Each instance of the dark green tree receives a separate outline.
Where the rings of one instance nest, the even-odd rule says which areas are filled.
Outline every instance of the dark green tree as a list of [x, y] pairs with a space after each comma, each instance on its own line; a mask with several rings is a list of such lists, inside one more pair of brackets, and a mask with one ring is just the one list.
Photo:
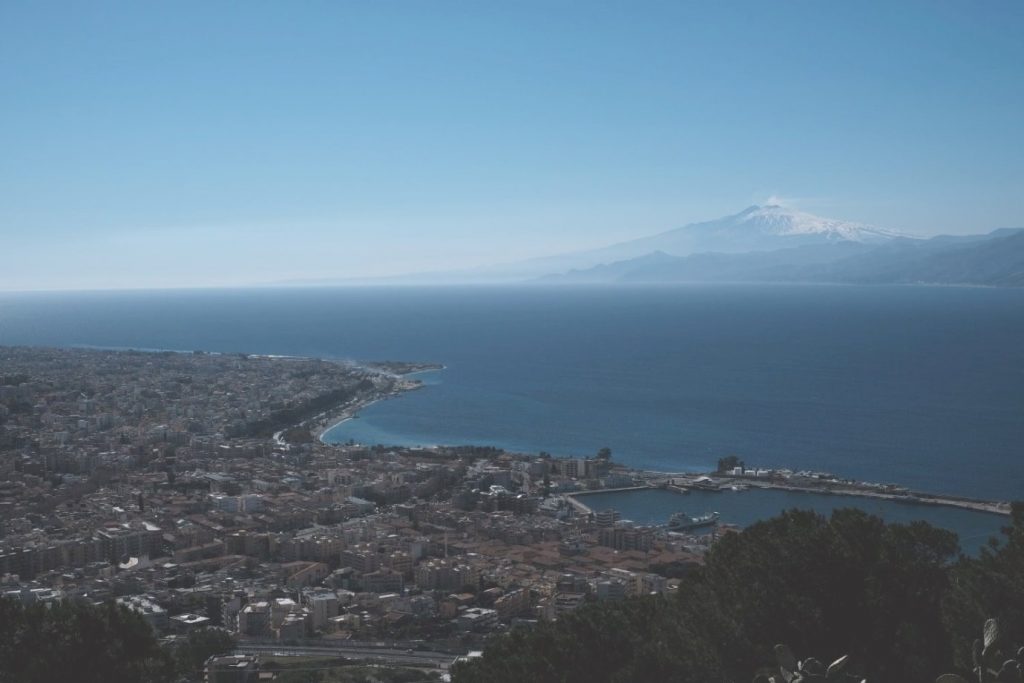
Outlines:
[[717, 467], [716, 471], [719, 473], [729, 472], [736, 467], [745, 467], [745, 463], [735, 455], [730, 455], [719, 459], [717, 463]]
[[563, 682], [649, 680], [698, 681], [750, 680], [754, 672], [774, 658], [773, 645], [781, 642], [830, 662], [848, 653], [856, 671], [875, 681], [926, 681], [948, 669], [951, 658], [942, 619], [942, 597], [949, 588], [949, 567], [957, 552], [956, 535], [922, 523], [895, 525], [853, 509], [836, 511], [830, 519], [809, 511], [792, 511], [721, 539], [706, 556], [704, 567], [686, 573], [674, 598], [645, 598], [586, 608], [529, 632], [514, 632], [489, 643], [481, 659], [454, 670], [456, 682], [531, 680]]
[[230, 653], [234, 649], [236, 642], [235, 638], [225, 630], [218, 628], [206, 628], [190, 632], [185, 639], [176, 643], [169, 648], [177, 670], [180, 675], [192, 678], [196, 678], [202, 671], [206, 661], [210, 656]]
[[752, 659], [739, 656], [740, 665], [731, 672], [738, 677], [775, 658], [771, 648], [777, 643], [786, 643], [798, 652], [813, 652], [818, 658], [832, 660], [848, 653], [870, 680], [927, 680], [942, 672], [950, 657], [942, 624], [942, 597], [948, 585], [947, 569], [958, 550], [955, 534], [922, 523], [886, 525], [881, 519], [852, 508], [835, 511], [830, 520], [810, 511], [792, 511], [722, 539], [707, 555], [704, 576], [730, 616], [740, 622]]
[[714, 596], [697, 583], [682, 589], [677, 599], [641, 598], [612, 605], [594, 604], [562, 617], [556, 622], [543, 623], [531, 631], [517, 629], [489, 643], [481, 659], [455, 667], [453, 679], [459, 683], [517, 683], [524, 680], [587, 683], [595, 681], [690, 681], [708, 683], [725, 680], [721, 643], [732, 642], [736, 635], [734, 625], [721, 618], [721, 610], [716, 609]]
[[989, 618], [995, 618], [1003, 631], [1024, 640], [1024, 502], [1015, 502], [1012, 506], [1010, 524], [1004, 527], [1002, 539], [991, 539], [989, 547], [983, 548], [977, 558], [963, 558], [952, 570], [951, 588], [944, 603], [946, 624], [950, 632], [956, 667], [963, 671], [969, 671], [973, 668], [972, 647], [979, 626]]
[[169, 655], [161, 649], [150, 627], [138, 614], [112, 603], [96, 606], [84, 602], [70, 601], [47, 606], [40, 604], [25, 606], [15, 601], [0, 599], [0, 683], [50, 683], [54, 681], [74, 681], [82, 683], [106, 683], [113, 681], [128, 683], [160, 683], [173, 680], [174, 668]]

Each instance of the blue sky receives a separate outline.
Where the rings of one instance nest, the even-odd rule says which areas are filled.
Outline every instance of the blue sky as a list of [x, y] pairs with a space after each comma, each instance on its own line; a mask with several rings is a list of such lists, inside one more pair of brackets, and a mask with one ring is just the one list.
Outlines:
[[1024, 221], [1024, 2], [958, 2], [448, 2], [2, 2], [0, 19], [0, 289], [231, 285], [291, 279], [374, 275], [478, 265], [606, 244], [724, 215], [778, 195], [803, 210], [920, 234], [980, 232]]

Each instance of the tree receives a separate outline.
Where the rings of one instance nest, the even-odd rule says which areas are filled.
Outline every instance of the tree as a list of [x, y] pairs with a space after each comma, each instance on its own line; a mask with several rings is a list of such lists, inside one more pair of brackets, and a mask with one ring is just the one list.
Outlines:
[[174, 667], [168, 654], [160, 648], [150, 627], [138, 614], [111, 602], [97, 607], [85, 602], [71, 601], [48, 605], [38, 604], [26, 606], [12, 600], [0, 599], [0, 683], [43, 683], [72, 680], [83, 683], [106, 683], [110, 681], [129, 683], [161, 683], [173, 680]]
[[597, 454], [597, 459], [606, 461], [611, 460], [612, 456], [612, 452], [610, 448], [606, 447], [602, 447]]
[[565, 683], [589, 683], [593, 681], [723, 681], [724, 662], [719, 654], [721, 643], [735, 639], [735, 626], [721, 619], [713, 596], [698, 584], [689, 584], [678, 599], [641, 598], [612, 605], [594, 604], [563, 616], [556, 622], [543, 622], [531, 631], [516, 629], [489, 642], [482, 658], [453, 668], [454, 680], [460, 683], [510, 683], [528, 680], [556, 680]]
[[949, 566], [957, 551], [956, 535], [921, 523], [892, 525], [858, 510], [845, 509], [827, 518], [809, 511], [793, 511], [723, 538], [706, 554], [704, 567], [685, 573], [675, 597], [642, 598], [584, 608], [526, 633], [514, 632], [489, 642], [482, 658], [453, 670], [455, 683], [516, 680], [605, 681], [658, 680], [691, 681], [749, 680], [759, 667], [775, 658], [772, 645], [782, 642], [831, 662], [849, 653], [855, 669], [874, 681], [929, 681], [947, 669], [951, 660], [948, 635], [942, 625], [942, 598], [949, 588]]
[[719, 459], [717, 465], [717, 473], [723, 473], [730, 472], [737, 467], [745, 467], [745, 463], [735, 455], [730, 455]]
[[947, 639], [942, 627], [942, 597], [948, 586], [948, 564], [957, 554], [956, 535], [921, 522], [908, 525], [890, 524], [856, 509], [841, 509], [829, 519], [809, 511], [792, 511], [722, 539], [706, 556], [704, 577], [731, 617], [741, 623], [749, 646], [742, 651], [752, 655], [731, 672], [737, 676], [773, 659], [772, 645], [781, 642], [830, 661], [849, 653], [870, 680], [926, 680], [939, 674], [949, 662]]
[[234, 637], [225, 630], [218, 628], [206, 628], [193, 631], [188, 634], [187, 638], [171, 646], [171, 654], [177, 670], [180, 675], [194, 678], [198, 672], [202, 671], [205, 662], [212, 656], [230, 653], [235, 648], [236, 642]]
[[978, 626], [990, 618], [995, 618], [1005, 632], [1024, 638], [1024, 502], [1014, 502], [1011, 509], [1011, 523], [1002, 529], [1003, 539], [991, 539], [988, 548], [983, 548], [977, 558], [962, 558], [952, 570], [951, 587], [944, 603], [945, 621], [952, 638], [956, 667], [968, 672], [973, 668], [972, 645]]

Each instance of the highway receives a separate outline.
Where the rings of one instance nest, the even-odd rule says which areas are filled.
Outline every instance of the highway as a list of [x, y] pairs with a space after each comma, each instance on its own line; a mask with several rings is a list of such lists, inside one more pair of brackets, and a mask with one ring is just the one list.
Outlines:
[[315, 646], [303, 645], [268, 644], [264, 643], [254, 644], [239, 643], [235, 650], [235, 654], [272, 654], [278, 656], [331, 656], [364, 661], [384, 662], [395, 665], [420, 667], [447, 668], [452, 664], [458, 655], [433, 651], [396, 649], [369, 645], [319, 645]]

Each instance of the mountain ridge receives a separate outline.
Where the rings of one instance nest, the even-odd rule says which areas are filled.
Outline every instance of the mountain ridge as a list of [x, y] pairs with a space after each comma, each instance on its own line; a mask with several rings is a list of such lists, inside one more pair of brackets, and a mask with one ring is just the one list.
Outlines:
[[996, 230], [985, 235], [957, 236], [938, 236], [927, 240], [896, 238], [874, 244], [845, 241], [769, 251], [757, 251], [737, 254], [709, 252], [680, 257], [664, 255], [654, 259], [642, 257], [546, 277], [538, 280], [549, 284], [608, 283], [759, 282], [823, 282], [866, 284], [906, 284], [913, 283], [1024, 286], [1024, 228]]
[[637, 257], [658, 251], [674, 256], [684, 256], [704, 252], [739, 253], [754, 251], [766, 251], [806, 245], [846, 241], [871, 243], [910, 237], [898, 232], [854, 222], [825, 218], [775, 204], [762, 206], [752, 205], [742, 211], [716, 219], [692, 223], [655, 234], [598, 248], [543, 257], [514, 264], [534, 277], [575, 269], [581, 269]]
[[[988, 253], [988, 264], [966, 245], [1015, 235], [1020, 230], [1007, 227], [984, 235], [942, 236], [925, 239], [858, 222], [826, 218], [775, 203], [749, 206], [737, 213], [603, 246], [489, 266], [371, 278], [336, 278], [276, 283], [290, 285], [429, 285], [561, 283], [744, 281], [769, 282], [852, 282], [921, 281], [1011, 284], [1016, 282], [1016, 241], [1009, 242], [1007, 253]], [[970, 260], [973, 273], [955, 263], [956, 254], [938, 255], [939, 250], [961, 248], [960, 257]]]

